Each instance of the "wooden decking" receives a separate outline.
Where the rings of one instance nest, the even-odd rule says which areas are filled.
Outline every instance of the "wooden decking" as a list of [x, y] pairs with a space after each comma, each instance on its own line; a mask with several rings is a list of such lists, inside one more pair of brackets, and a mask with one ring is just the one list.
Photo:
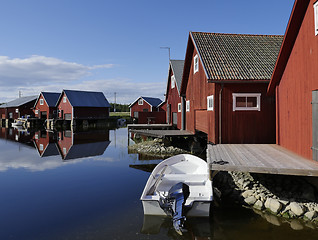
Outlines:
[[183, 137], [189, 136], [193, 136], [194, 134], [190, 132], [183, 130], [147, 130], [149, 129], [143, 130], [136, 130], [132, 129], [128, 131], [135, 134], [139, 134], [144, 136], [157, 137], [162, 137], [160, 138], [168, 137], [184, 136]]
[[226, 171], [235, 171], [246, 172], [263, 173], [287, 175], [314, 176], [318, 176], [318, 162], [317, 162], [303, 158], [275, 144], [224, 144], [214, 145], [208, 144], [207, 155], [207, 159], [211, 170]]

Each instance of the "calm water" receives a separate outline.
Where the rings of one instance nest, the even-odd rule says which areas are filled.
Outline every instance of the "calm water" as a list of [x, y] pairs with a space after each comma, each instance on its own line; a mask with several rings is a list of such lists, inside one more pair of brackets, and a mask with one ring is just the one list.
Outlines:
[[[261, 216], [248, 209], [231, 206], [215, 207], [211, 219], [188, 219], [186, 227], [189, 231], [183, 236], [177, 235], [172, 227], [170, 220], [159, 217], [144, 217], [141, 203], [139, 198], [149, 175], [147, 164], [156, 164], [160, 160], [139, 160], [137, 154], [128, 154], [127, 145], [127, 128], [107, 131], [96, 131], [92, 133], [79, 133], [75, 134], [69, 131], [62, 133], [49, 133], [43, 132], [27, 133], [1, 128], [0, 135], [0, 239], [33, 239], [163, 239], [267, 239], [318, 239], [318, 232], [302, 223], [295, 222], [291, 224], [268, 216]], [[297, 228], [303, 230], [293, 230]]]

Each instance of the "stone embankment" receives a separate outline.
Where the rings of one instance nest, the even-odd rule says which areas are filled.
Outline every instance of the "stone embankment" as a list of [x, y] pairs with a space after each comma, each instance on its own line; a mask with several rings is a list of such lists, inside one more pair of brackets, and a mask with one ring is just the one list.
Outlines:
[[[304, 223], [314, 223], [316, 229], [318, 225], [318, 193], [316, 188], [303, 177], [293, 176], [288, 176], [264, 174], [255, 174], [235, 172], [220, 172], [215, 176], [214, 186], [218, 187], [224, 197], [231, 199], [239, 203], [252, 208], [261, 215], [266, 212], [279, 217], [290, 222], [291, 226], [295, 229], [302, 229], [303, 224], [295, 224], [295, 219], [302, 219]], [[277, 218], [275, 222], [279, 222]]]
[[167, 157], [175, 155], [184, 153], [188, 153], [189, 152], [185, 150], [177, 147], [172, 146], [170, 142], [168, 140], [164, 139], [157, 138], [153, 140], [144, 141], [135, 144], [128, 147], [130, 151], [147, 155], [154, 156], [158, 156]]

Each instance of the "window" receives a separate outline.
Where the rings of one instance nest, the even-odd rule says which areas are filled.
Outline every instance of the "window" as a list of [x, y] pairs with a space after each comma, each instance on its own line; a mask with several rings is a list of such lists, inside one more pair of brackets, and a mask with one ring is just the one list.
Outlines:
[[35, 110], [35, 114], [38, 114], [38, 110]]
[[178, 103], [178, 112], [181, 112], [181, 103]]
[[43, 144], [40, 144], [39, 146], [39, 150], [42, 151], [43, 151], [44, 147], [43, 149]]
[[315, 35], [318, 35], [318, 0], [314, 5], [314, 19], [315, 31]]
[[42, 99], [40, 99], [40, 105], [43, 105], [44, 104], [44, 100]]
[[66, 155], [67, 153], [65, 146], [63, 149], [63, 154]]
[[143, 105], [143, 99], [139, 99], [138, 101], [138, 105]]
[[189, 112], [190, 110], [190, 102], [188, 99], [186, 102], [186, 112]]
[[209, 111], [213, 111], [214, 109], [214, 96], [212, 95], [210, 96], [208, 96], [207, 99], [207, 110]]
[[66, 96], [64, 96], [63, 99], [63, 103], [66, 103]]
[[17, 113], [19, 113], [19, 109], [18, 108], [14, 111]]
[[197, 71], [198, 73], [199, 68], [198, 59], [198, 55], [195, 55], [194, 60], [194, 75]]
[[249, 110], [260, 111], [260, 98], [261, 94], [259, 93], [233, 93], [233, 111], [244, 110]]
[[175, 86], [175, 77], [173, 74], [171, 77], [171, 88], [172, 90]]

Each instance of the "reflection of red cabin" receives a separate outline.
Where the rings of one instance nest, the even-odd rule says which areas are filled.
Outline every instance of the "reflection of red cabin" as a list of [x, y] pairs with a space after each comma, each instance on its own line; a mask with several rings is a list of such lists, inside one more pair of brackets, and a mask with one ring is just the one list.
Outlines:
[[25, 118], [29, 116], [33, 118], [34, 114], [31, 108], [33, 107], [35, 102], [37, 98], [37, 96], [28, 96], [26, 97], [21, 97], [19, 98], [4, 104], [0, 105], [0, 111], [2, 120], [3, 119], [15, 119], [25, 117]]
[[57, 109], [56, 104], [58, 99], [60, 95], [60, 93], [46, 92], [41, 92], [35, 103], [34, 108], [33, 110], [36, 118], [45, 119], [51, 119], [56, 118], [57, 114]]
[[40, 156], [42, 157], [55, 156], [60, 154], [56, 145], [56, 140], [51, 132], [47, 132], [46, 130], [42, 131], [39, 131], [34, 133], [33, 140], [35, 146]]
[[66, 120], [81, 119], [105, 119], [109, 117], [110, 105], [102, 92], [75, 91], [73, 90], [63, 90], [57, 102], [58, 118]]
[[184, 65], [181, 93], [184, 99], [183, 110], [185, 114], [185, 129], [191, 132], [202, 132], [207, 134], [209, 143], [275, 143], [275, 99], [266, 95], [268, 85], [282, 41], [282, 36], [263, 35], [227, 34], [190, 32]]
[[171, 124], [179, 129], [181, 129], [181, 103], [180, 90], [181, 86], [182, 76], [184, 65], [184, 60], [170, 60], [168, 75], [168, 79], [167, 84], [165, 101], [164, 103], [165, 105], [165, 109], [167, 118], [166, 123]]
[[142, 96], [138, 98], [129, 106], [130, 110], [130, 116], [135, 119], [137, 119], [139, 124], [152, 123], [157, 123], [157, 124], [166, 122], [166, 116], [165, 112], [162, 108], [162, 104], [163, 104], [162, 100], [158, 98], [146, 97], [142, 97]]
[[317, 0], [296, 0], [289, 21], [285, 34], [283, 43], [276, 64], [268, 90], [269, 94], [276, 94], [276, 143], [289, 150], [308, 159], [313, 159], [317, 160], [318, 142], [318, 97], [317, 93], [318, 85], [318, 79], [317, 75], [318, 65], [318, 4]]
[[69, 130], [63, 132], [59, 132], [58, 143], [57, 143], [59, 150], [61, 156], [63, 160], [67, 160], [94, 156], [98, 156], [103, 154], [110, 143], [109, 138], [109, 130], [104, 130], [89, 132], [77, 132], [75, 133]]

